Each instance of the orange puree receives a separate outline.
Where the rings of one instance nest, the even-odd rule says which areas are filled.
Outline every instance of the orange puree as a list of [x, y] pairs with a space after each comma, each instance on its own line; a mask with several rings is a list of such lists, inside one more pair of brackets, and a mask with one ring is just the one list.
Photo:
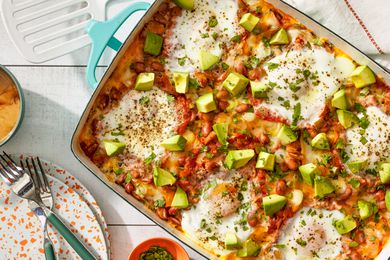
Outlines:
[[20, 100], [18, 92], [16, 87], [12, 80], [8, 75], [3, 72], [0, 72], [0, 141], [7, 137], [7, 136], [14, 128], [17, 122], [19, 116], [20, 110]]

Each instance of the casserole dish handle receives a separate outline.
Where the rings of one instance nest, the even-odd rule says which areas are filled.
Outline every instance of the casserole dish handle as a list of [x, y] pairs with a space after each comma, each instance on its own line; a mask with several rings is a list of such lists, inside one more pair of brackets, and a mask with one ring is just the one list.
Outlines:
[[91, 20], [86, 29], [92, 42], [90, 55], [89, 60], [87, 66], [87, 70], [86, 74], [88, 83], [94, 90], [98, 84], [95, 73], [98, 63], [104, 51], [107, 46], [114, 50], [114, 51], [118, 51], [122, 45], [122, 42], [121, 42], [113, 36], [119, 28], [126, 20], [129, 16], [138, 11], [147, 10], [150, 6], [150, 4], [145, 2], [139, 2], [132, 4], [110, 20], [104, 22], [100, 22], [95, 20]]

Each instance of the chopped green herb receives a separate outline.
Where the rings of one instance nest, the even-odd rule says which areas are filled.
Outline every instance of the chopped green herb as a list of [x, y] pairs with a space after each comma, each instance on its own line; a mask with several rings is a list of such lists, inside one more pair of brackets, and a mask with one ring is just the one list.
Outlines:
[[221, 65], [222, 69], [226, 71], [229, 67], [229, 65], [223, 62], [222, 64], [221, 62]]
[[270, 62], [269, 62], [265, 64], [268, 68], [269, 70], [273, 70], [279, 67], [279, 64]]
[[167, 99], [168, 103], [169, 103], [173, 102], [175, 98], [173, 98], [175, 97], [171, 95], [167, 95]]
[[216, 40], [218, 37], [218, 33], [214, 32], [211, 34], [211, 35], [214, 40]]
[[185, 55], [184, 57], [178, 58], [178, 63], [180, 66], [184, 66], [185, 64], [186, 58], [187, 58]]
[[189, 81], [189, 88], [196, 89], [197, 89], [201, 86], [200, 85], [196, 79], [190, 78]]
[[123, 169], [121, 168], [116, 168], [113, 170], [116, 175], [120, 175], [123, 171]]
[[208, 151], [208, 147], [205, 145], [204, 145], [200, 148], [200, 152], [203, 153]]
[[218, 21], [215, 16], [214, 16], [210, 17], [210, 18], [208, 23], [209, 27], [214, 27], [218, 25]]
[[365, 137], [361, 137], [360, 140], [360, 141], [364, 146], [368, 141]]
[[202, 33], [200, 34], [201, 38], [208, 38], [209, 36], [209, 34], [207, 33]]
[[296, 126], [299, 120], [302, 119], [301, 114], [301, 103], [298, 103], [294, 106], [293, 111], [294, 109], [292, 117], [293, 119], [293, 123], [291, 123], [295, 126]]
[[147, 165], [151, 164], [156, 157], [156, 156], [157, 155], [152, 152], [148, 157], [144, 159], [144, 163]]
[[241, 35], [236, 35], [232, 37], [231, 40], [232, 41], [236, 43], [239, 43], [241, 40]]
[[154, 206], [157, 208], [161, 208], [166, 206], [165, 205], [166, 203], [164, 198], [160, 199], [158, 199], [154, 202]]
[[307, 244], [307, 242], [300, 238], [298, 238], [297, 240], [296, 238], [296, 243], [303, 247], [305, 247]]
[[345, 146], [344, 140], [342, 139], [338, 139], [335, 145], [335, 148], [338, 149], [343, 149]]
[[147, 96], [143, 96], [139, 101], [141, 105], [148, 105], [150, 102], [150, 98]]
[[349, 185], [350, 183], [352, 187], [356, 189], [359, 188], [360, 184], [360, 182], [356, 179], [352, 179], [349, 181]]

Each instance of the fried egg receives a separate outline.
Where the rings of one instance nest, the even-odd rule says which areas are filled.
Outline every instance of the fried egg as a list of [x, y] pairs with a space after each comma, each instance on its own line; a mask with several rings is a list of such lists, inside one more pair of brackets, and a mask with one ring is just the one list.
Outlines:
[[331, 211], [323, 209], [318, 209], [306, 207], [301, 210], [292, 218], [287, 221], [281, 230], [279, 237], [278, 244], [283, 256], [283, 259], [293, 260], [304, 259], [333, 259], [342, 252], [342, 247], [341, 236], [334, 227], [332, 223], [335, 220], [343, 218], [345, 216], [340, 212], [335, 210]]
[[204, 188], [199, 202], [190, 209], [182, 212], [182, 228], [186, 235], [195, 240], [200, 242], [205, 248], [219, 255], [226, 255], [229, 251], [224, 249], [224, 242], [226, 233], [230, 232], [234, 232], [241, 241], [245, 241], [252, 232], [252, 228], [247, 224], [246, 217], [248, 212], [251, 208], [250, 197], [250, 188], [247, 182], [237, 174], [233, 172], [233, 175], [225, 180], [219, 179], [212, 179], [208, 181]]
[[[265, 84], [270, 87], [266, 100], [257, 106], [257, 109], [264, 108], [277, 115], [285, 118], [292, 124], [295, 116], [298, 125], [314, 124], [319, 118], [325, 106], [327, 101], [339, 88], [349, 75], [351, 69], [345, 69], [345, 65], [348, 61], [348, 58], [342, 57], [335, 58], [334, 54], [329, 53], [325, 49], [318, 47], [318, 48], [294, 50], [284, 52], [265, 63], [264, 68], [267, 74], [261, 81]], [[350, 66], [353, 69], [352, 61], [349, 61]]]
[[155, 86], [151, 91], [142, 91], [132, 90], [127, 93], [120, 101], [118, 106], [107, 113], [102, 120], [103, 129], [99, 135], [99, 140], [111, 139], [116, 139], [126, 145], [126, 152], [141, 158], [145, 158], [153, 154], [158, 158], [164, 153], [164, 149], [159, 145], [163, 140], [167, 139], [171, 136], [178, 124], [177, 114], [174, 101], [170, 101], [166, 93]]
[[377, 107], [371, 106], [366, 109], [366, 116], [361, 112], [358, 116], [361, 120], [364, 116], [368, 122], [368, 127], [364, 129], [358, 125], [353, 126], [346, 131], [347, 144], [346, 151], [350, 161], [363, 160], [367, 160], [367, 168], [376, 168], [379, 164], [379, 162], [390, 162], [390, 116], [387, 115]]
[[225, 44], [229, 47], [232, 43], [231, 38], [238, 34], [238, 24], [236, 20], [238, 8], [237, 0], [214, 1], [196, 0], [194, 11], [183, 10], [181, 15], [176, 18], [176, 24], [172, 31], [172, 35], [168, 38], [169, 48], [166, 67], [171, 71], [181, 71], [192, 72], [199, 68], [199, 51], [204, 50], [210, 52], [215, 55], [220, 57], [223, 53], [223, 48]]

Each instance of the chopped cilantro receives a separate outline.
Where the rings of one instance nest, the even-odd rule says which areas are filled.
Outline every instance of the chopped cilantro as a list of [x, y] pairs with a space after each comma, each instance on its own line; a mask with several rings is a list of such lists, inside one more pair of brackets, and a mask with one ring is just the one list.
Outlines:
[[301, 115], [301, 103], [298, 103], [294, 106], [293, 111], [294, 109], [292, 117], [293, 119], [293, 125], [297, 125], [298, 121], [302, 118]]
[[335, 145], [335, 148], [338, 149], [343, 149], [345, 146], [344, 140], [342, 139], [338, 139]]
[[178, 63], [180, 66], [184, 66], [185, 62], [187, 57], [185, 55], [184, 57], [178, 58]]
[[226, 71], [229, 67], [229, 65], [223, 62], [221, 64], [222, 69]]
[[152, 152], [148, 157], [144, 159], [144, 163], [147, 165], [151, 164], [156, 157], [156, 156], [157, 155]]
[[349, 181], [349, 185], [350, 183], [352, 187], [356, 189], [359, 188], [360, 184], [360, 182], [356, 179], [352, 179]]
[[154, 202], [154, 206], [157, 208], [161, 208], [165, 206], [166, 203], [164, 198], [160, 199], [159, 199]]
[[300, 238], [298, 238], [297, 240], [296, 238], [296, 243], [303, 247], [305, 247], [307, 244], [307, 242]]
[[236, 43], [239, 43], [241, 40], [241, 35], [236, 35], [232, 37], [231, 40], [232, 41]]
[[201, 150], [199, 151], [203, 153], [208, 151], [208, 147], [205, 145], [204, 145], [199, 149]]
[[173, 98], [175, 97], [171, 95], [167, 95], [167, 99], [168, 103], [169, 103], [173, 102], [175, 98]]
[[200, 85], [196, 79], [190, 78], [189, 81], [189, 87], [194, 89], [198, 89], [200, 86]]
[[145, 96], [141, 97], [139, 101], [141, 105], [148, 105], [150, 102], [150, 98], [148, 96]]
[[279, 64], [270, 62], [269, 62], [265, 64], [268, 68], [269, 70], [273, 70], [279, 67]]
[[214, 27], [218, 25], [218, 21], [215, 16], [214, 16], [210, 17], [210, 18], [208, 22], [209, 27]]

